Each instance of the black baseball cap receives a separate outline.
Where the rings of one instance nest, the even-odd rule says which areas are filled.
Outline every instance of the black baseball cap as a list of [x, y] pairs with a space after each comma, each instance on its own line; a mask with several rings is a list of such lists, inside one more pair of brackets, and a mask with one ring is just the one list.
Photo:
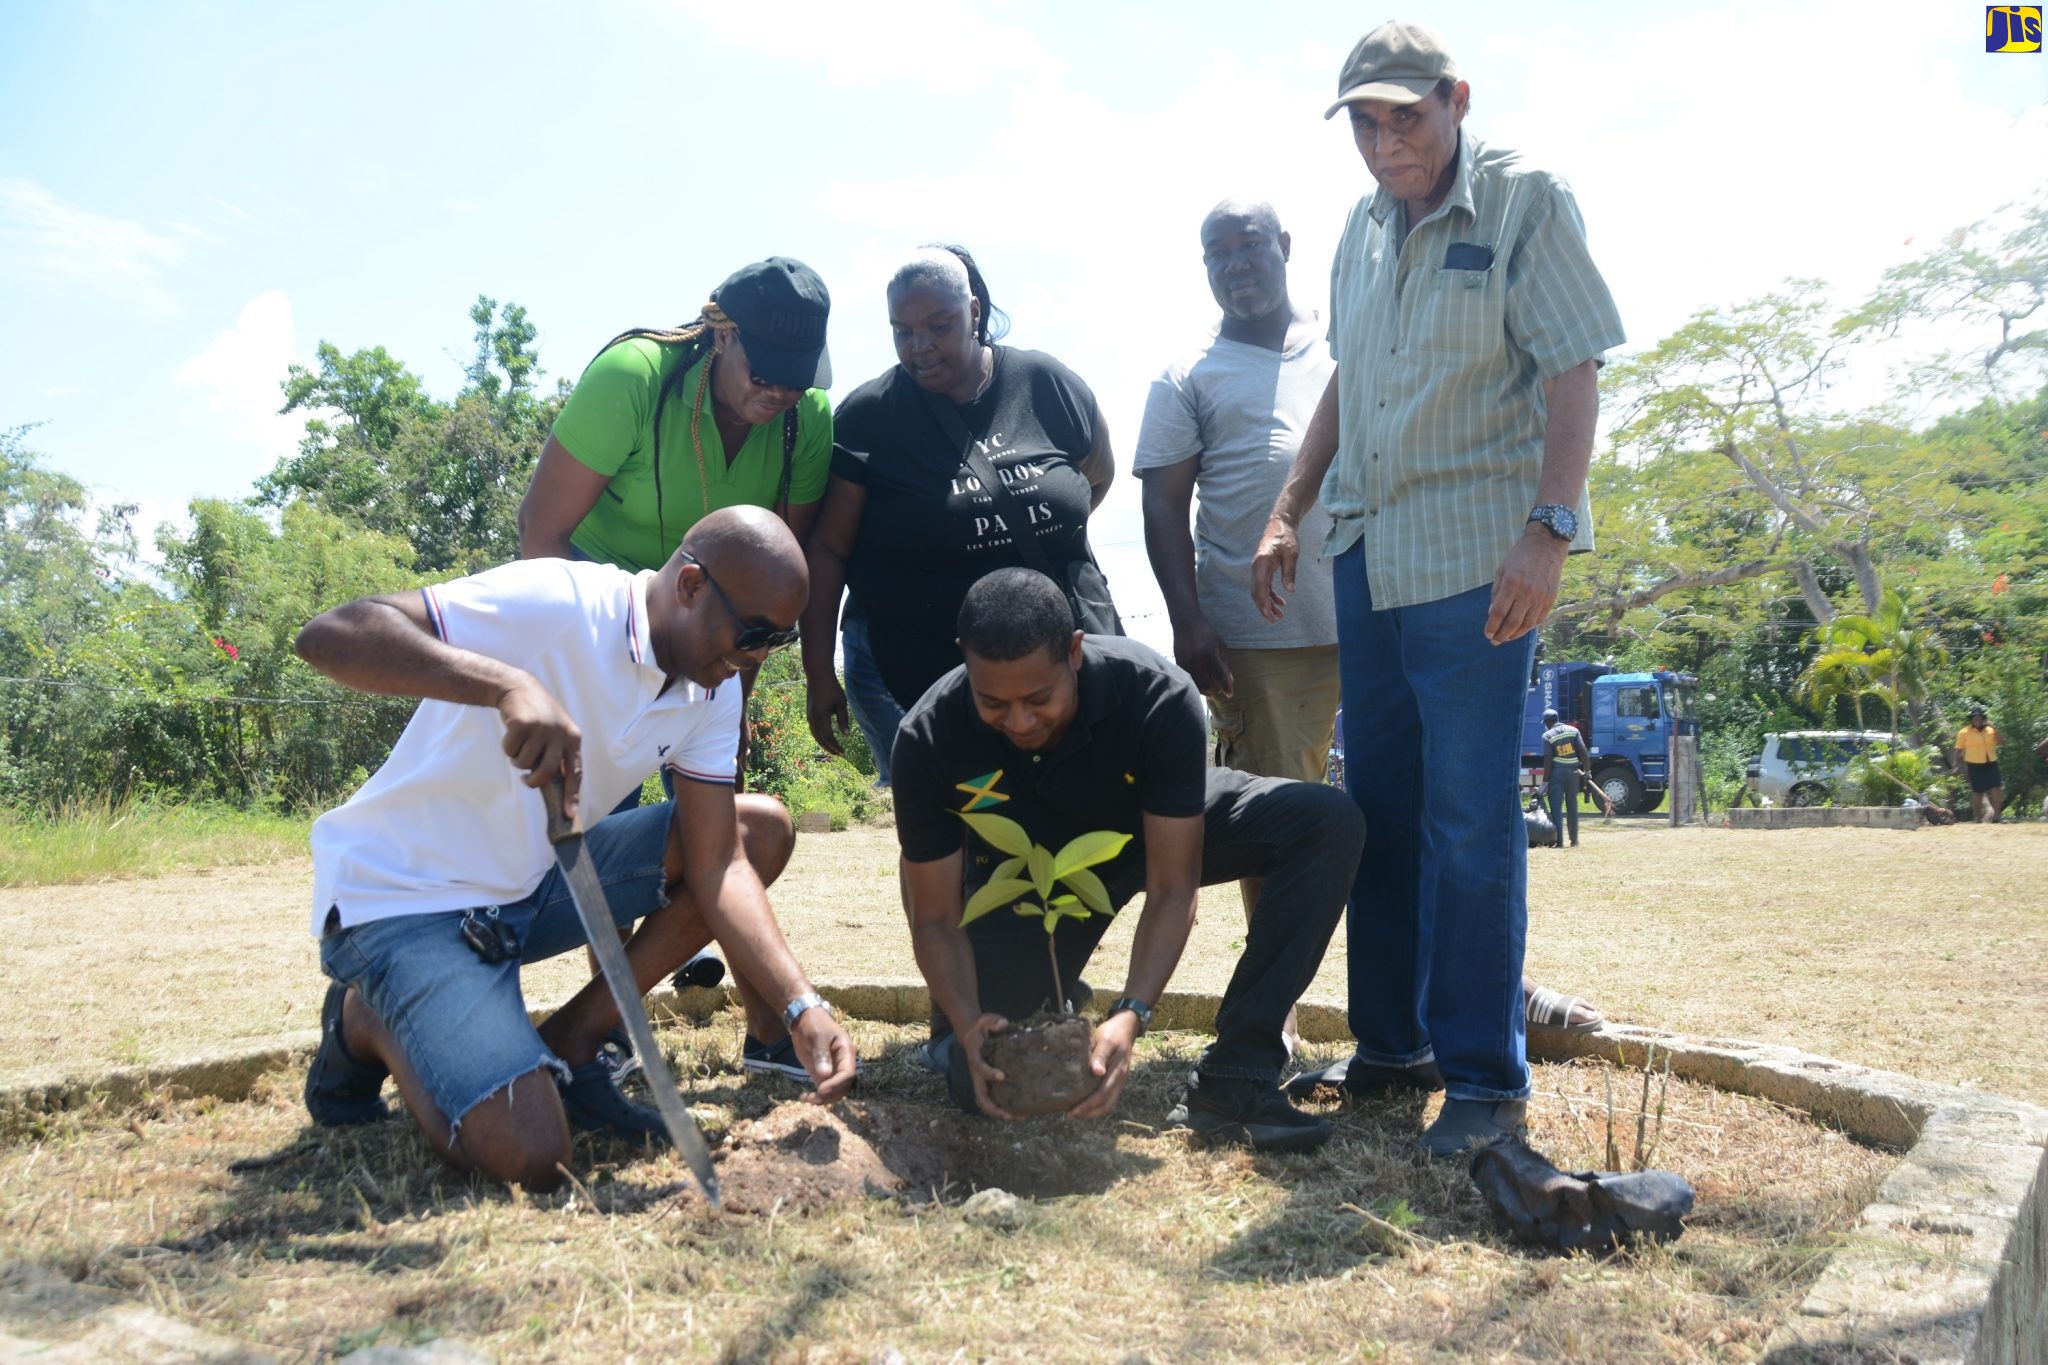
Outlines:
[[782, 387], [804, 389], [830, 387], [831, 369], [826, 347], [826, 329], [830, 303], [827, 287], [817, 273], [796, 259], [776, 256], [740, 268], [719, 285], [711, 297], [738, 328], [751, 371], [761, 379]]

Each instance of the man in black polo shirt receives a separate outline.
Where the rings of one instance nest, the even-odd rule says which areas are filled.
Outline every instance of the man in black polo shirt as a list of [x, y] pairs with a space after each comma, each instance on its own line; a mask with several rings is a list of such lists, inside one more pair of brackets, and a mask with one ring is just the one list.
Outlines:
[[[896, 817], [915, 953], [939, 1012], [930, 1056], [947, 1071], [950, 1094], [963, 1108], [1005, 1118], [986, 1088], [1002, 1076], [980, 1058], [983, 1039], [1052, 1000], [1055, 992], [1040, 922], [998, 911], [960, 927], [964, 901], [1003, 858], [958, 819], [961, 812], [992, 811], [1015, 821], [1049, 851], [1086, 832], [1109, 830], [1134, 836], [1116, 858], [1095, 868], [1114, 907], [1146, 892], [1124, 992], [1095, 1031], [1090, 1065], [1102, 1082], [1069, 1116], [1099, 1118], [1113, 1111], [1128, 1077], [1130, 1054], [1185, 947], [1200, 886], [1262, 876], [1265, 883], [1217, 1020], [1217, 1041], [1207, 1049], [1174, 1116], [1202, 1141], [1247, 1144], [1264, 1150], [1309, 1151], [1329, 1138], [1329, 1123], [1295, 1109], [1276, 1087], [1286, 1059], [1281, 1023], [1318, 968], [1344, 906], [1365, 833], [1356, 806], [1330, 787], [1207, 768], [1204, 702], [1188, 675], [1145, 646], [1117, 637], [1082, 636], [1060, 588], [1035, 571], [1012, 567], [989, 574], [970, 588], [957, 622], [964, 663], [933, 685], [901, 723], [893, 754]], [[1061, 919], [1053, 939], [1062, 982], [1073, 983], [1109, 924], [1108, 916]]]

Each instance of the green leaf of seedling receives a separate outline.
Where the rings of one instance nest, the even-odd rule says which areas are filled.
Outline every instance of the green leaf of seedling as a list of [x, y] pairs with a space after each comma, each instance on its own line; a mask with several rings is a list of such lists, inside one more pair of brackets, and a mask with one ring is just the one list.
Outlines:
[[1048, 911], [1041, 920], [1046, 933], [1050, 936], [1055, 932], [1058, 922], [1061, 917], [1059, 913], [1054, 911]]
[[[992, 880], [976, 891], [966, 904], [960, 923], [963, 927], [993, 910], [1012, 903], [1032, 890], [1031, 884], [1020, 879]], [[1035, 913], [1035, 911], [1020, 911], [1020, 913]]]
[[1078, 903], [1078, 897], [1072, 894], [1066, 894], [1052, 898], [1049, 904], [1054, 907], [1062, 907]]
[[1016, 857], [1027, 857], [1034, 847], [1028, 834], [1018, 823], [1005, 817], [986, 812], [971, 813], [956, 812], [977, 835], [1000, 852]]
[[1040, 846], [1031, 845], [1026, 855], [1031, 879], [1041, 898], [1049, 898], [1054, 890], [1053, 861], [1052, 855]]
[[1064, 875], [1060, 880], [1077, 894], [1080, 900], [1094, 913], [1110, 917], [1114, 912], [1106, 887], [1097, 875], [1085, 869], [1077, 869]]
[[1076, 837], [1063, 846], [1054, 859], [1054, 877], [1060, 878], [1075, 870], [1093, 866], [1117, 857], [1133, 836], [1112, 831], [1093, 831]]
[[1023, 857], [1011, 857], [998, 864], [990, 875], [990, 882], [1016, 878], [1025, 869], [1026, 861]]

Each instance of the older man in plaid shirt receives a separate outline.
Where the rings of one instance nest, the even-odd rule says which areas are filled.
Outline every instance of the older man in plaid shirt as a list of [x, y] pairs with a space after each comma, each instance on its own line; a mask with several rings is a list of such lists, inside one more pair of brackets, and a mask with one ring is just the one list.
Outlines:
[[1340, 75], [1337, 100], [1378, 188], [1353, 208], [1333, 266], [1331, 349], [1338, 363], [1270, 519], [1254, 565], [1253, 599], [1276, 620], [1293, 588], [1300, 518], [1320, 495], [1333, 527], [1323, 551], [1333, 557], [1347, 761], [1369, 836], [1350, 898], [1349, 1005], [1356, 1054], [1292, 1083], [1297, 1094], [1328, 1086], [1351, 1096], [1404, 1087], [1446, 1089], [1446, 1105], [1420, 1141], [1439, 1157], [1521, 1130], [1530, 1088], [1520, 984], [1526, 928], [1526, 841], [1516, 798], [1521, 717], [1537, 630], [1554, 604], [1567, 552], [1592, 548], [1585, 489], [1596, 418], [1599, 356], [1625, 339], [1614, 304], [1589, 255], [1574, 197], [1560, 179], [1463, 131], [1471, 93], [1435, 32], [1393, 21], [1361, 39]]

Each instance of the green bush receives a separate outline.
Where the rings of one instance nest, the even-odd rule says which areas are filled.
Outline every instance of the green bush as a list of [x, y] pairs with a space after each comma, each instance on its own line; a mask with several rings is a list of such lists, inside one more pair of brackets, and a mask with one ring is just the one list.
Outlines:
[[873, 785], [875, 764], [856, 726], [845, 739], [846, 758], [837, 758], [820, 751], [809, 730], [806, 715], [806, 692], [799, 659], [793, 650], [771, 656], [754, 682], [747, 714], [748, 752], [746, 766], [748, 789], [779, 797], [794, 816], [817, 810], [830, 813], [835, 829], [868, 819], [878, 804]]
[[1833, 804], [1845, 806], [1899, 806], [1909, 797], [1925, 803], [1948, 805], [1954, 780], [1937, 770], [1939, 751], [1933, 746], [1915, 747], [1902, 740], [1897, 746], [1876, 744], [1856, 755], [1835, 787]]

